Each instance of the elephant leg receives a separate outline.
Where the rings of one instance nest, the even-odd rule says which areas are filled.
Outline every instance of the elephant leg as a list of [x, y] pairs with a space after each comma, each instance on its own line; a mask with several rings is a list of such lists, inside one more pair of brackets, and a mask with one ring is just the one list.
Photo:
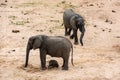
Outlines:
[[62, 68], [62, 70], [68, 70], [68, 58], [64, 58], [63, 60], [64, 62]]
[[67, 27], [65, 27], [65, 36], [69, 35], [67, 33]]
[[72, 28], [70, 28], [68, 32], [68, 35], [70, 35]]
[[78, 30], [73, 30], [73, 34], [75, 38], [74, 40], [74, 44], [77, 45], [78, 43], [77, 31]]
[[64, 68], [64, 67], [65, 63], [64, 65], [65, 61], [63, 58], [63, 63], [62, 68]]
[[46, 65], [46, 51], [41, 49], [40, 51], [40, 55], [41, 65], [42, 70], [45, 70], [47, 68]]
[[70, 39], [73, 39], [74, 37], [74, 32], [70, 37]]
[[70, 34], [71, 30], [70, 28], [68, 32], [68, 28], [66, 27], [65, 27], [65, 36], [71, 35]]

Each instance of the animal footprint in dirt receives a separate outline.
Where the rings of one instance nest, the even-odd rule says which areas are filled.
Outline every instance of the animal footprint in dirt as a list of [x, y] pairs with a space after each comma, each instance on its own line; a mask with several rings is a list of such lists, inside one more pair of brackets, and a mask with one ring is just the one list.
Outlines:
[[29, 64], [28, 66], [30, 66], [26, 68], [25, 66], [24, 68], [24, 63], [23, 65], [16, 67], [19, 69], [25, 70], [27, 72], [31, 72], [32, 73], [41, 71], [40, 70], [39, 66], [37, 69], [34, 65], [34, 68], [33, 65]]

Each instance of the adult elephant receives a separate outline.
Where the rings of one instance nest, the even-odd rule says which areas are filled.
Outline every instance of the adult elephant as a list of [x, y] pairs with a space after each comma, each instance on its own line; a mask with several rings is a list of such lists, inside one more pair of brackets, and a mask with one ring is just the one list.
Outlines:
[[74, 43], [74, 44], [78, 44], [77, 30], [79, 29], [81, 33], [80, 40], [81, 45], [83, 46], [83, 41], [82, 40], [85, 32], [85, 28], [84, 25], [85, 25], [83, 17], [78, 14], [76, 14], [72, 9], [69, 9], [65, 10], [65, 11], [63, 15], [63, 22], [65, 29], [65, 36], [70, 35], [72, 29], [73, 31], [73, 33], [70, 37], [72, 40], [75, 36]]
[[28, 64], [29, 54], [30, 50], [33, 49], [34, 49], [34, 50], [39, 48], [40, 54], [41, 63], [41, 67], [44, 71], [46, 68], [46, 56], [47, 54], [53, 57], [62, 57], [63, 59], [63, 63], [62, 70], [68, 70], [68, 64], [70, 52], [70, 51], [72, 47], [71, 61], [73, 65], [73, 47], [71, 42], [67, 39], [63, 37], [59, 36], [53, 36], [39, 35], [35, 35], [37, 36], [33, 36], [29, 38], [26, 51], [26, 59], [25, 66], [26, 68]]

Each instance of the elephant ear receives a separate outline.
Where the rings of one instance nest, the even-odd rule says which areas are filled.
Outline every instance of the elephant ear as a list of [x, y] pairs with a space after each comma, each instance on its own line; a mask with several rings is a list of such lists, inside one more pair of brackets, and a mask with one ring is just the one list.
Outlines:
[[35, 36], [33, 36], [29, 38], [28, 44], [31, 50], [33, 48], [33, 44], [35, 39]]
[[40, 48], [42, 41], [42, 39], [38, 37], [37, 36], [34, 40], [33, 44], [33, 48], [34, 50], [38, 48]]
[[73, 29], [76, 30], [77, 30], [76, 21], [76, 16], [72, 16], [70, 20], [70, 23]]

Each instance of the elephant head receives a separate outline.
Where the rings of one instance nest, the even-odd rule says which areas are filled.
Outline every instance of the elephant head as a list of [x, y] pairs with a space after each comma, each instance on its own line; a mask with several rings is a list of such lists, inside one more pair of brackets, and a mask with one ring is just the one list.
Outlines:
[[26, 50], [26, 58], [25, 67], [27, 67], [28, 63], [30, 50], [32, 49], [36, 50], [34, 49], [40, 48], [43, 41], [43, 36], [33, 36], [29, 38]]
[[74, 30], [80, 29], [79, 30], [81, 33], [80, 38], [80, 42], [83, 47], [83, 41], [82, 40], [84, 36], [85, 30], [84, 24], [85, 26], [84, 19], [79, 15], [77, 14], [73, 16], [70, 21], [71, 25], [72, 25]]

